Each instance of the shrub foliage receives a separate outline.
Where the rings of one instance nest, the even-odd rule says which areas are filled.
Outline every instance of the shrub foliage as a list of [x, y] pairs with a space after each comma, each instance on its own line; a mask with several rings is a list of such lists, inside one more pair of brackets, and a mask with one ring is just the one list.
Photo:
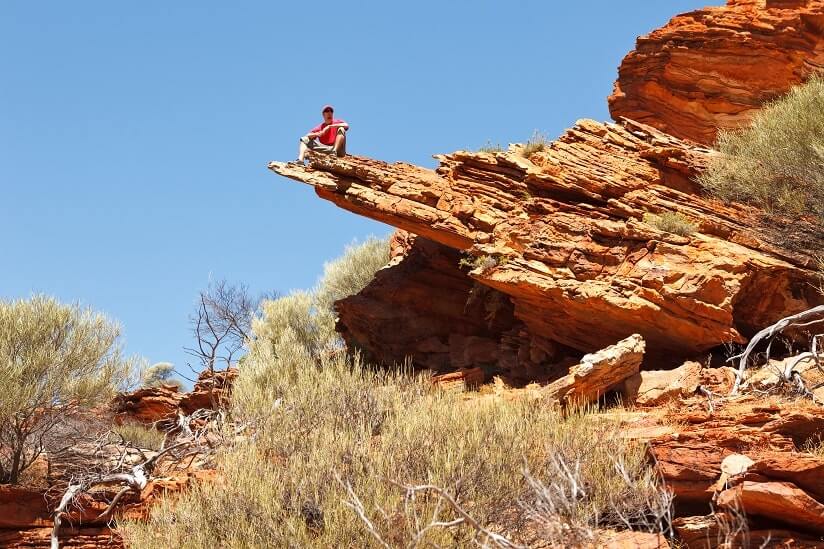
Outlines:
[[15, 483], [22, 472], [40, 456], [74, 410], [103, 402], [130, 380], [134, 369], [133, 361], [122, 359], [119, 343], [119, 328], [102, 315], [74, 306], [62, 304], [51, 298], [39, 296], [28, 300], [0, 301], [0, 440], [0, 483]]
[[[340, 351], [322, 310], [333, 298], [318, 299], [311, 293], [301, 292], [264, 304], [264, 315], [253, 324], [255, 335], [233, 392], [233, 419], [248, 426], [249, 436], [229, 449], [220, 459], [220, 482], [200, 484], [184, 495], [155, 507], [147, 521], [127, 523], [122, 530], [131, 546], [220, 547], [274, 547], [467, 546], [482, 539], [436, 492], [407, 490], [407, 486], [436, 485], [484, 527], [497, 532], [527, 532], [550, 540], [593, 542], [595, 526], [623, 524], [625, 520], [647, 524], [650, 516], [660, 516], [670, 502], [647, 463], [643, 449], [620, 438], [616, 423], [582, 409], [563, 413], [537, 398], [510, 401], [491, 396], [466, 401], [463, 395], [434, 388], [428, 379], [404, 370], [373, 369], [361, 363], [358, 357]], [[358, 290], [365, 277], [357, 260], [330, 264], [317, 292], [340, 296]], [[337, 282], [327, 287], [331, 275]]]
[[824, 76], [816, 75], [805, 84], [794, 88], [785, 96], [768, 105], [756, 114], [748, 127], [737, 131], [721, 132], [717, 144], [720, 154], [713, 158], [708, 168], [699, 178], [705, 188], [722, 199], [751, 203], [773, 213], [791, 216], [811, 214], [824, 221]]
[[163, 443], [166, 434], [153, 428], [149, 427], [133, 422], [127, 422], [113, 428], [114, 433], [120, 437], [128, 446], [136, 448], [155, 451], [160, 449]]

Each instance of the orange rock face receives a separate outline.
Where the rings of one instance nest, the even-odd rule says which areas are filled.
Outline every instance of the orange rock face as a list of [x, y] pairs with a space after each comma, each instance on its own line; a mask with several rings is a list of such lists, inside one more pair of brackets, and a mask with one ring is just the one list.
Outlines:
[[118, 394], [111, 404], [117, 422], [133, 421], [148, 425], [156, 424], [162, 426], [164, 422], [174, 421], [179, 412], [187, 416], [198, 409], [214, 409], [227, 405], [232, 383], [237, 376], [237, 369], [233, 368], [225, 371], [219, 371], [212, 373], [208, 371], [201, 372], [192, 390], [186, 393], [181, 393], [176, 386], [165, 385], [142, 388], [129, 393]]
[[176, 386], [159, 386], [142, 388], [129, 393], [121, 393], [116, 396], [112, 405], [116, 421], [121, 422], [125, 420], [135, 421], [145, 425], [149, 425], [173, 419], [176, 415], [180, 401], [183, 397]]
[[[744, 337], [776, 319], [818, 303], [821, 299], [811, 287], [813, 256], [787, 250], [773, 233], [759, 229], [759, 211], [733, 207], [701, 197], [692, 179], [705, 164], [707, 151], [636, 123], [610, 124], [582, 121], [543, 151], [524, 159], [516, 150], [505, 153], [456, 153], [440, 156], [441, 166], [435, 172], [403, 163], [392, 164], [356, 157], [335, 158], [315, 155], [308, 168], [272, 162], [272, 171], [314, 186], [319, 196], [344, 208], [412, 232], [451, 250], [470, 252], [468, 274], [474, 281], [505, 296], [525, 334], [582, 352], [594, 352], [637, 332], [647, 341], [647, 356], [671, 362]], [[364, 293], [372, 302], [395, 306], [404, 298], [418, 324], [384, 322], [403, 313], [359, 306], [355, 316], [341, 309], [342, 325], [368, 348], [381, 346], [372, 342], [395, 339], [403, 349], [402, 328], [417, 331], [425, 319], [459, 325], [460, 303], [468, 303], [471, 281], [461, 282], [456, 266], [442, 267], [440, 260], [457, 263], [458, 256], [433, 252], [422, 262], [411, 253], [380, 274]], [[685, 236], [664, 232], [643, 221], [646, 213], [676, 212], [695, 226], [695, 233]], [[434, 333], [428, 348], [451, 349], [449, 334]], [[452, 329], [460, 335], [477, 335], [472, 330]], [[391, 290], [392, 297], [382, 297], [381, 286]], [[391, 270], [402, 274], [390, 285]], [[408, 294], [400, 298], [404, 282], [408, 283]], [[808, 244], [818, 237], [805, 235]]]
[[636, 48], [626, 56], [619, 68], [619, 76], [609, 100], [610, 111], [615, 120], [624, 117], [651, 125], [672, 135], [705, 144], [714, 143], [718, 128], [736, 128], [747, 122], [755, 110], [803, 81], [815, 70], [824, 66], [824, 0], [729, 0], [726, 6], [705, 8], [675, 17], [664, 27], [638, 38]]

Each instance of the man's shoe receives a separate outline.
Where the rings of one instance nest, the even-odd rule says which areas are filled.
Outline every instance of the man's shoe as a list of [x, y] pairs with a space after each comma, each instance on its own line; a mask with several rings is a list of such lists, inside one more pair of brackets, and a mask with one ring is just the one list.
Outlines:
[[300, 166], [305, 167], [305, 162], [298, 159], [287, 162], [287, 165], [294, 166]]

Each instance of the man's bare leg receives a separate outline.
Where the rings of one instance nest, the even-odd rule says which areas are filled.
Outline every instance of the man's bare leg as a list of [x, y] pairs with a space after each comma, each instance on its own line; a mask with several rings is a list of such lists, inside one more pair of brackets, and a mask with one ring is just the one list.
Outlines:
[[308, 149], [307, 141], [308, 143], [308, 138], [302, 137], [300, 140], [299, 153], [298, 158], [298, 162], [304, 163]]
[[346, 153], [346, 138], [345, 131], [339, 130], [335, 140], [334, 149], [335, 152], [338, 157], [343, 157]]

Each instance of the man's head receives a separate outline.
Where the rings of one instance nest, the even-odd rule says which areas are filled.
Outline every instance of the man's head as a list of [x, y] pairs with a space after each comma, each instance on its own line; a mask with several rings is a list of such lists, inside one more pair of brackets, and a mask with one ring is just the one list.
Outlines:
[[330, 105], [325, 105], [322, 110], [322, 114], [325, 122], [330, 123], [333, 119], [334, 108]]

